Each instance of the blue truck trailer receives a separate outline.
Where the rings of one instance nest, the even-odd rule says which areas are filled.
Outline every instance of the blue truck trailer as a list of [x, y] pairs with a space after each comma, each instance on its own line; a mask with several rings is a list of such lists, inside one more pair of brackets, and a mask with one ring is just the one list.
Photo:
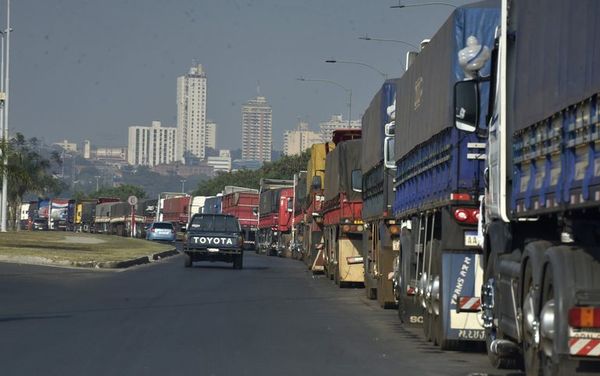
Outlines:
[[[398, 306], [400, 319], [408, 323], [422, 323], [425, 337], [445, 349], [459, 348], [465, 342], [486, 340], [480, 316], [480, 289], [483, 278], [483, 262], [477, 242], [477, 226], [479, 215], [479, 197], [483, 192], [485, 142], [476, 134], [462, 134], [454, 128], [454, 107], [452, 94], [455, 83], [466, 78], [458, 60], [458, 52], [465, 48], [468, 36], [475, 36], [483, 45], [492, 46], [500, 17], [500, 1], [485, 1], [457, 8], [431, 40], [416, 57], [397, 85], [394, 154], [396, 169], [394, 185], [395, 193], [393, 208], [394, 217], [401, 225], [399, 260], [394, 282], [398, 287]], [[489, 89], [489, 83], [481, 86], [482, 93]], [[482, 112], [488, 103], [481, 101], [480, 106]], [[490, 62], [481, 72], [490, 72]]]
[[[487, 139], [486, 156], [487, 180], [480, 235], [486, 264], [482, 299], [489, 358], [498, 367], [523, 365], [528, 375], [598, 374], [600, 370], [600, 200], [600, 30], [598, 24], [600, 2], [593, 0], [570, 1], [566, 0], [503, 0], [501, 24], [491, 55], [493, 67], [490, 78], [470, 66], [465, 67], [473, 79], [455, 85], [456, 127], [466, 135], [481, 134]], [[490, 120], [485, 126], [473, 121], [479, 114]], [[481, 92], [480, 87], [491, 81], [493, 91]], [[482, 113], [480, 103], [493, 104]]]
[[365, 289], [368, 299], [376, 299], [381, 307], [385, 308], [396, 306], [396, 299], [392, 282], [393, 264], [399, 253], [399, 240], [400, 228], [392, 214], [392, 204], [394, 199], [393, 188], [393, 175], [384, 163], [384, 151], [386, 142], [392, 138], [396, 107], [396, 80], [387, 80], [376, 94], [362, 117], [362, 133], [364, 138], [370, 142], [362, 142], [361, 161], [362, 179], [362, 198], [363, 202], [362, 213], [364, 224], [362, 251], [365, 275]]

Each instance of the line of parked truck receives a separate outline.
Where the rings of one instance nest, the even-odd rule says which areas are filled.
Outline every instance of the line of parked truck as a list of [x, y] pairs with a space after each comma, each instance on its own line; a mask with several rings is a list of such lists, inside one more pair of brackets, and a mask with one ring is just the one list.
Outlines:
[[313, 145], [306, 171], [299, 171], [291, 181], [262, 181], [258, 225], [258, 252], [301, 258], [311, 270], [323, 273], [341, 286], [363, 284], [368, 298], [376, 299], [382, 307], [396, 307], [403, 324], [421, 326], [425, 337], [443, 349], [460, 349], [470, 343], [485, 343], [490, 360], [498, 367], [522, 367], [531, 375], [546, 374], [557, 375], [596, 373], [600, 371], [600, 28], [597, 23], [600, 2], [593, 0], [568, 1], [564, 0], [490, 0], [459, 7], [418, 53], [408, 54], [405, 73], [400, 78], [385, 81], [364, 113], [361, 130], [335, 130], [332, 142]]
[[20, 225], [22, 229], [39, 230], [58, 230], [109, 234], [122, 236], [145, 237], [145, 230], [152, 222], [171, 222], [176, 232], [183, 231], [192, 215], [196, 213], [221, 213], [232, 214], [238, 218], [244, 234], [244, 248], [254, 249], [256, 228], [257, 230], [258, 191], [247, 188], [228, 186], [216, 196], [192, 196], [181, 193], [162, 192], [157, 199], [147, 199], [138, 201], [133, 204], [114, 198], [103, 198], [78, 200], [58, 198], [50, 199], [41, 199], [22, 204], [21, 208]]

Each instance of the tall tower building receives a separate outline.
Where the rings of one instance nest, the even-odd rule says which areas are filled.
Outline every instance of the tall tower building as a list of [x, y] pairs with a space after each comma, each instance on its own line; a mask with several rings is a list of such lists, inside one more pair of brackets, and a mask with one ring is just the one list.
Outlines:
[[173, 162], [175, 158], [176, 139], [177, 129], [173, 127], [162, 127], [160, 121], [153, 121], [151, 127], [143, 126], [133, 126], [129, 127], [127, 157], [128, 163], [132, 165], [142, 165], [152, 167], [161, 164], [167, 164]]
[[256, 98], [248, 101], [242, 107], [242, 160], [271, 161], [272, 139], [272, 108], [267, 102], [265, 97], [257, 96]]
[[177, 147], [177, 159], [188, 163], [190, 158], [204, 159], [205, 155], [206, 139], [206, 104], [207, 90], [206, 75], [201, 64], [190, 67], [188, 74], [178, 77], [177, 82], [177, 132], [178, 136]]

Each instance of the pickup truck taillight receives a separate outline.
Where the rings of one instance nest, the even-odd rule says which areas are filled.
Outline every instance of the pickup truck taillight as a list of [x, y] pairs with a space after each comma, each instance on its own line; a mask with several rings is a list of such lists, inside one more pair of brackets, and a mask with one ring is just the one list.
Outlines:
[[569, 325], [574, 328], [600, 328], [600, 307], [572, 307], [568, 313], [568, 317]]

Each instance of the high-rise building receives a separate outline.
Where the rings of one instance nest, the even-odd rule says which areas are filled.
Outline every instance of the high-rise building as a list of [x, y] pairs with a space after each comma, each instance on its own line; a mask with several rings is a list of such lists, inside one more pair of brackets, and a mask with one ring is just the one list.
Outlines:
[[91, 157], [91, 141], [89, 140], [84, 140], [84, 145], [83, 150], [84, 148], [84, 153], [83, 155], [84, 159], [90, 159]]
[[52, 144], [59, 147], [63, 149], [64, 151], [69, 152], [77, 152], [77, 144], [72, 142], [70, 142], [66, 139], [65, 139], [61, 142], [59, 142]]
[[167, 164], [176, 160], [176, 154], [177, 128], [171, 127], [162, 127], [160, 121], [153, 121], [151, 127], [143, 126], [129, 126], [127, 162], [132, 165], [142, 165], [151, 167], [162, 164]]
[[283, 153], [288, 156], [300, 154], [309, 148], [314, 144], [321, 142], [321, 135], [320, 133], [309, 130], [309, 125], [305, 122], [299, 122], [296, 130], [288, 130], [284, 131], [284, 136]]
[[334, 130], [339, 129], [361, 129], [361, 120], [352, 120], [348, 125], [348, 121], [343, 119], [343, 115], [332, 115], [331, 119], [327, 121], [320, 123], [321, 142], [328, 142], [332, 140], [332, 134]]
[[205, 136], [206, 142], [205, 140], [206, 146], [207, 148], [211, 148], [216, 150], [216, 131], [217, 125], [216, 123], [211, 121], [207, 121], [206, 125]]
[[242, 107], [242, 160], [271, 161], [272, 137], [272, 108], [267, 102], [265, 97], [257, 96], [256, 98], [248, 101]]
[[207, 90], [206, 75], [201, 64], [192, 66], [186, 75], [178, 77], [177, 82], [177, 128], [178, 132], [177, 151], [177, 160], [181, 160], [185, 163], [186, 159], [204, 159], [205, 155], [206, 139], [206, 106]]

